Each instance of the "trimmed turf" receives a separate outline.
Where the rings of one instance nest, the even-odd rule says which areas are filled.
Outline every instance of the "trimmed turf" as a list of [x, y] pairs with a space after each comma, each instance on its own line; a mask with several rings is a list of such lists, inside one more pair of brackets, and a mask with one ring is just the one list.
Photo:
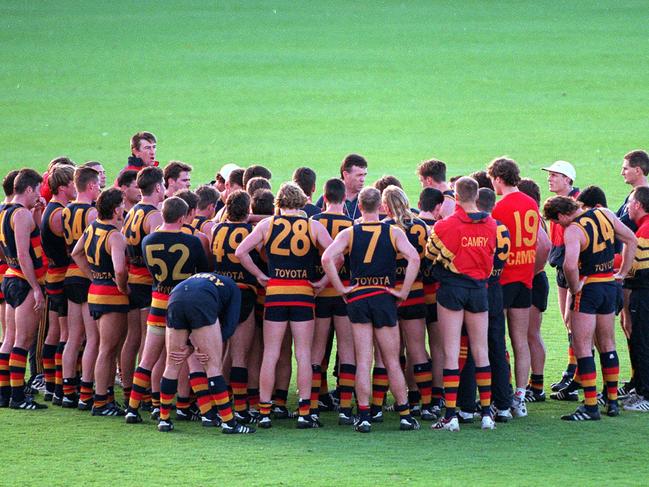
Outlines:
[[[649, 66], [645, 2], [461, 2], [109, 2], [6, 2], [0, 4], [0, 111], [0, 172], [26, 165], [42, 168], [56, 155], [67, 154], [77, 161], [100, 159], [112, 175], [126, 162], [130, 134], [148, 129], [157, 134], [160, 162], [178, 158], [194, 165], [193, 182], [207, 182], [224, 162], [267, 164], [272, 170], [275, 189], [300, 164], [316, 168], [320, 186], [328, 176], [335, 176], [342, 156], [352, 151], [364, 154], [370, 162], [368, 182], [388, 173], [400, 177], [413, 201], [419, 188], [414, 172], [417, 162], [434, 155], [448, 163], [450, 176], [480, 169], [493, 157], [507, 153], [519, 161], [525, 175], [537, 179], [548, 196], [541, 167], [560, 157], [576, 164], [578, 187], [597, 183], [606, 189], [611, 206], [616, 208], [628, 191], [618, 174], [624, 152], [646, 145]], [[32, 415], [28, 425], [23, 413], [0, 411], [0, 434], [8, 454], [0, 464], [0, 473], [14, 485], [81, 483], [136, 485], [146, 483], [204, 485], [222, 480], [237, 484], [353, 484], [381, 482], [515, 484], [558, 482], [634, 484], [644, 465], [636, 453], [649, 431], [645, 416], [628, 414], [596, 424], [564, 425], [557, 417], [572, 405], [532, 405], [530, 417], [486, 434], [471, 427], [454, 436], [438, 432], [399, 433], [391, 420], [368, 436], [355, 435], [325, 414], [326, 429], [303, 432], [281, 424], [248, 438], [227, 438], [196, 425], [178, 424], [176, 433], [159, 435], [149, 423], [129, 428], [118, 420], [89, 418], [81, 413], [52, 410]], [[565, 360], [565, 336], [552, 294], [543, 332], [548, 346], [547, 379], [556, 379]], [[623, 377], [629, 374], [623, 350]]]

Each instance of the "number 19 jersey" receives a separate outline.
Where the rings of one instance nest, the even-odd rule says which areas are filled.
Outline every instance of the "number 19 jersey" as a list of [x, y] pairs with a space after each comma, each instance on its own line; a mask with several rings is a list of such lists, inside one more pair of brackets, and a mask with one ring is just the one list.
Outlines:
[[534, 268], [540, 216], [536, 202], [530, 197], [519, 191], [504, 196], [495, 206], [491, 216], [506, 226], [510, 235], [511, 246], [508, 258], [501, 275], [500, 281], [502, 285], [514, 282], [522, 282], [527, 288], [531, 289], [534, 275]]

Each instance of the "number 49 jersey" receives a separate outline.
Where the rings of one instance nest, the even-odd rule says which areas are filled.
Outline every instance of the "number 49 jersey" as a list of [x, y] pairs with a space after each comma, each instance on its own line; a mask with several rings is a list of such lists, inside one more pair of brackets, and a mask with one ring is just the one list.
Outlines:
[[[244, 268], [239, 259], [235, 256], [235, 252], [239, 245], [252, 231], [252, 224], [241, 222], [234, 223], [230, 222], [224, 222], [216, 225], [213, 230], [212, 247], [212, 251], [215, 261], [215, 271], [222, 275], [229, 277], [235, 281], [238, 287], [243, 288], [248, 288], [256, 292], [257, 284], [257, 280], [251, 273]], [[260, 259], [258, 251], [254, 250], [249, 254], [256, 264], [260, 266]]]
[[509, 256], [502, 272], [500, 281], [502, 285], [514, 282], [520, 282], [531, 289], [534, 275], [534, 267], [540, 216], [536, 202], [524, 193], [518, 191], [504, 196], [495, 206], [491, 216], [506, 226], [510, 235], [511, 244]]

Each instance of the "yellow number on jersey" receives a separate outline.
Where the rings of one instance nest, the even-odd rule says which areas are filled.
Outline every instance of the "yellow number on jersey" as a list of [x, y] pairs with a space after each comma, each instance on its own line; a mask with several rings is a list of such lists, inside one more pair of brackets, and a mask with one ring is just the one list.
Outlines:
[[[308, 234], [309, 228], [309, 221], [300, 219], [292, 223], [285, 219], [279, 218], [274, 220], [273, 224], [277, 224], [283, 227], [277, 236], [273, 241], [270, 248], [270, 252], [275, 255], [284, 256], [288, 256], [292, 253], [294, 256], [301, 257], [307, 254], [311, 247], [310, 245], [311, 241]], [[289, 244], [290, 251], [280, 247], [291, 231], [293, 232]]]

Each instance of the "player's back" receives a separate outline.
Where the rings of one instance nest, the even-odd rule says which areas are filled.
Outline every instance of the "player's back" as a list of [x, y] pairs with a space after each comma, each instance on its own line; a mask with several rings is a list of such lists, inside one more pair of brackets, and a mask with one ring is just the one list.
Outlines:
[[579, 227], [586, 237], [586, 245], [580, 249], [579, 260], [579, 272], [580, 276], [590, 276], [591, 278], [600, 278], [607, 281], [613, 280], [615, 249], [615, 234], [613, 224], [603, 210], [599, 209], [591, 209], [583, 213], [571, 223]]
[[126, 238], [127, 245], [126, 249], [129, 262], [129, 275], [128, 280], [129, 284], [152, 285], [152, 279], [145, 265], [142, 250], [142, 241], [147, 236], [146, 225], [147, 220], [153, 212], [158, 211], [156, 206], [144, 203], [137, 203], [127, 214], [122, 231]]
[[308, 218], [298, 215], [282, 215], [272, 217], [265, 241], [265, 249], [268, 260], [268, 274], [271, 279], [312, 280], [317, 250], [315, 240], [311, 232], [311, 226]]
[[497, 219], [506, 226], [510, 234], [511, 246], [509, 257], [501, 275], [501, 284], [505, 285], [512, 282], [520, 282], [531, 289], [534, 272], [537, 239], [540, 216], [536, 202], [530, 197], [518, 190], [503, 197], [495, 206], [492, 213], [493, 218]]
[[[257, 284], [256, 278], [248, 271], [244, 268], [239, 259], [235, 256], [235, 252], [240, 244], [252, 231], [252, 224], [244, 222], [223, 222], [217, 224], [213, 231], [212, 246], [211, 250], [215, 260], [215, 271], [222, 275], [227, 276], [234, 280], [239, 287], [256, 290]], [[257, 251], [253, 249], [250, 253], [251, 257], [256, 264], [260, 265], [260, 257]]]

